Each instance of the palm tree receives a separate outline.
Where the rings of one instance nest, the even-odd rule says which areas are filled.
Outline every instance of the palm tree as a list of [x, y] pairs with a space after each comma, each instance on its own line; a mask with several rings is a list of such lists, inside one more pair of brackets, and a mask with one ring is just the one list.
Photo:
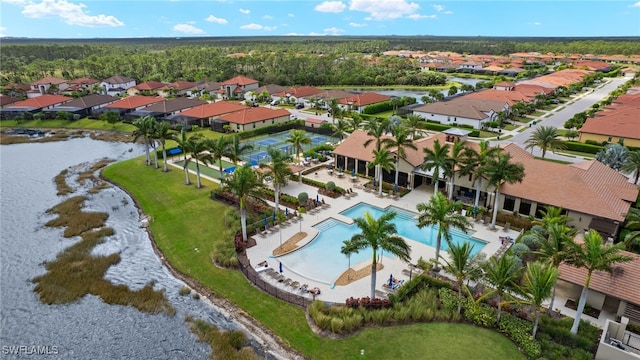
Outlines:
[[635, 150], [627, 153], [627, 157], [620, 168], [621, 172], [628, 175], [635, 175], [634, 180], [634, 184], [637, 184], [640, 177], [640, 150]]
[[401, 158], [406, 158], [406, 153], [405, 149], [408, 148], [415, 150], [417, 150], [417, 148], [409, 137], [410, 130], [401, 125], [395, 125], [391, 127], [391, 131], [393, 138], [386, 139], [385, 144], [388, 149], [395, 149], [396, 156], [395, 169], [394, 192], [397, 192], [399, 175], [399, 167]]
[[219, 168], [220, 176], [221, 183], [223, 179], [223, 174], [222, 157], [228, 156], [229, 152], [229, 146], [230, 144], [229, 139], [224, 136], [221, 136], [216, 139], [207, 139], [207, 149], [210, 153], [213, 161], [217, 160]]
[[564, 144], [559, 138], [559, 134], [557, 129], [551, 126], [542, 126], [536, 129], [525, 142], [526, 146], [524, 147], [527, 149], [532, 149], [537, 146], [537, 147], [541, 148], [542, 154], [542, 158], [544, 158], [546, 154], [547, 150], [555, 151], [556, 150], [560, 150], [566, 148]]
[[479, 171], [489, 160], [496, 157], [502, 149], [498, 147], [491, 147], [488, 141], [483, 141], [479, 143], [479, 151], [475, 151], [473, 148], [466, 147], [461, 157], [461, 164], [460, 173], [463, 177], [472, 173], [472, 185], [475, 185], [475, 193], [474, 206], [477, 210], [479, 206], [479, 202], [483, 177], [481, 171]]
[[343, 245], [341, 248], [341, 253], [347, 256], [348, 258], [348, 267], [347, 280], [349, 280], [349, 276], [351, 268], [350, 265], [350, 257], [352, 253], [356, 252], [355, 242], [351, 240], [353, 239], [348, 239], [343, 241]]
[[550, 296], [554, 282], [555, 283], [558, 276], [558, 272], [557, 268], [537, 262], [530, 262], [527, 266], [523, 281], [524, 285], [519, 289], [519, 293], [526, 299], [518, 302], [531, 305], [535, 307], [535, 317], [532, 335], [535, 338], [537, 331], [540, 309], [544, 301]]
[[[567, 227], [563, 224], [557, 223], [553, 223], [545, 227], [548, 235], [545, 237], [539, 233], [535, 232], [532, 232], [537, 238], [541, 248], [535, 252], [540, 258], [544, 262], [556, 268], [563, 262], [569, 258], [569, 255], [566, 244], [571, 241], [572, 241], [576, 234], [575, 230]], [[556, 284], [554, 281], [550, 304], [549, 305], [549, 311], [553, 310], [553, 306], [556, 292]]]
[[145, 116], [145, 117], [134, 120], [132, 124], [136, 127], [132, 134], [134, 137], [134, 142], [141, 138], [143, 139], [145, 147], [147, 165], [151, 165], [150, 148], [150, 140], [153, 129], [153, 123], [155, 120], [155, 118], [150, 116]]
[[335, 124], [335, 118], [341, 116], [341, 114], [340, 114], [342, 110], [339, 105], [338, 99], [334, 98], [330, 99], [327, 105], [328, 106], [331, 113], [332, 119], [332, 124]]
[[213, 159], [210, 153], [207, 151], [208, 147], [208, 142], [206, 138], [200, 133], [190, 137], [188, 142], [189, 144], [187, 149], [191, 155], [190, 159], [195, 161], [196, 168], [197, 184], [197, 188], [202, 188], [200, 173], [200, 161], [205, 165], [212, 162]]
[[450, 185], [448, 191], [448, 198], [450, 201], [453, 197], [453, 193], [455, 185], [455, 181], [456, 167], [463, 162], [461, 158], [464, 153], [464, 149], [466, 149], [465, 142], [456, 140], [451, 148], [451, 153], [448, 158], [450, 158], [449, 163], [450, 168], [445, 172], [449, 174], [450, 181]]
[[247, 228], [246, 224], [247, 214], [246, 215], [247, 200], [249, 196], [255, 196], [262, 184], [256, 173], [248, 163], [234, 170], [236, 171], [225, 180], [225, 187], [238, 197], [241, 218], [242, 236], [243, 241], [246, 242], [248, 238], [247, 235]]
[[636, 242], [640, 241], [640, 209], [634, 208], [630, 208], [628, 213], [627, 213], [625, 218], [626, 224], [625, 229], [633, 230], [627, 234], [623, 240], [626, 245], [629, 249]]
[[411, 114], [409, 115], [408, 115], [405, 121], [405, 126], [410, 129], [411, 133], [411, 139], [415, 139], [417, 133], [420, 125], [424, 119], [420, 116], [415, 114]]
[[186, 156], [190, 151], [191, 144], [190, 139], [187, 135], [186, 130], [185, 132], [184, 127], [181, 131], [179, 136], [175, 138], [178, 146], [182, 151], [184, 155], [184, 162], [183, 169], [185, 172], [185, 178], [186, 176], [185, 184], [190, 185], [191, 183], [189, 175], [189, 171], [188, 166], [191, 159]]
[[356, 130], [361, 128], [362, 127], [367, 125], [368, 123], [369, 122], [365, 121], [359, 113], [353, 113], [351, 114], [351, 118], [352, 119], [348, 120], [352, 130]]
[[498, 308], [497, 317], [497, 323], [500, 323], [501, 313], [502, 301], [508, 290], [515, 287], [519, 274], [520, 269], [513, 256], [506, 255], [498, 258], [497, 257], [493, 257], [483, 265], [485, 280], [495, 288], [487, 292], [477, 301], [480, 301], [490, 296], [497, 295], [497, 304]]
[[[388, 119], [374, 118], [367, 123], [367, 135], [373, 137], [368, 139], [363, 143], [366, 148], [371, 142], [375, 141], [375, 146], [374, 150], [380, 151], [383, 143], [383, 138], [389, 126], [390, 122]], [[374, 178], [378, 178], [381, 170], [376, 166], [375, 171]]]
[[346, 121], [342, 119], [338, 119], [337, 123], [332, 124], [331, 126], [333, 133], [333, 135], [337, 137], [342, 141], [344, 137], [349, 135], [350, 124]]
[[243, 155], [253, 150], [254, 146], [248, 143], [242, 144], [240, 141], [239, 135], [235, 134], [232, 138], [229, 144], [227, 155], [233, 162], [237, 168], [238, 163], [241, 159], [242, 155]]
[[569, 219], [565, 213], [562, 207], [557, 207], [545, 205], [540, 212], [542, 216], [540, 220], [533, 221], [534, 223], [543, 226], [547, 231], [553, 225], [557, 224], [562, 225], [566, 225]]
[[449, 273], [455, 277], [458, 288], [458, 314], [461, 314], [462, 296], [462, 288], [464, 284], [464, 280], [471, 275], [471, 273], [476, 270], [473, 268], [472, 257], [473, 246], [466, 242], [461, 243], [463, 244], [448, 243], [449, 249], [448, 251], [451, 261], [443, 259], [445, 265], [444, 269]]
[[506, 182], [512, 184], [523, 181], [525, 175], [523, 165], [518, 163], [515, 164], [510, 162], [511, 158], [511, 154], [507, 152], [502, 152], [495, 158], [489, 159], [485, 165], [480, 170], [481, 175], [487, 179], [488, 185], [495, 187], [495, 196], [493, 208], [493, 214], [492, 221], [490, 225], [490, 229], [495, 229], [495, 224], [497, 216], [499, 198], [502, 185]]
[[373, 218], [369, 212], [365, 212], [364, 217], [356, 218], [354, 222], [361, 232], [352, 236], [350, 241], [352, 242], [352, 252], [358, 253], [361, 249], [372, 248], [371, 281], [371, 298], [375, 298], [376, 277], [377, 265], [377, 256], [378, 250], [390, 253], [400, 258], [400, 260], [407, 262], [410, 260], [410, 247], [403, 238], [396, 235], [396, 226], [392, 221], [398, 213], [391, 211], [383, 213], [378, 219]]
[[378, 191], [379, 196], [383, 195], [382, 194], [383, 170], [390, 171], [393, 167], [393, 159], [392, 154], [387, 148], [383, 148], [379, 150], [373, 150], [374, 160], [366, 166], [370, 167], [374, 167], [379, 170], [378, 173], [377, 178], [379, 190]]
[[566, 243], [571, 256], [567, 262], [579, 268], [585, 268], [587, 272], [585, 283], [582, 290], [578, 305], [576, 317], [571, 328], [571, 333], [577, 334], [581, 316], [585, 306], [592, 274], [595, 271], [605, 271], [609, 273], [613, 273], [613, 264], [630, 261], [633, 258], [620, 254], [620, 251], [624, 249], [625, 243], [611, 244], [604, 244], [601, 236], [596, 230], [590, 230], [583, 236], [584, 242], [581, 244], [571, 241]]
[[418, 223], [418, 227], [432, 226], [436, 226], [438, 230], [436, 241], [436, 254], [434, 270], [438, 270], [439, 255], [440, 251], [442, 238], [449, 242], [451, 238], [450, 228], [456, 228], [466, 232], [472, 225], [468, 218], [459, 214], [455, 213], [455, 209], [462, 204], [459, 202], [449, 202], [443, 194], [436, 192], [430, 199], [428, 203], [421, 203], [416, 206], [419, 212]]
[[433, 170], [434, 188], [434, 194], [438, 192], [439, 179], [441, 171], [445, 172], [450, 169], [452, 160], [449, 156], [449, 144], [441, 145], [438, 139], [433, 142], [433, 149], [426, 147], [423, 150], [425, 154], [424, 158], [424, 162], [421, 166], [421, 169], [427, 171]]
[[282, 187], [286, 182], [287, 178], [293, 174], [288, 164], [289, 157], [283, 152], [276, 148], [268, 148], [267, 151], [271, 159], [271, 162], [267, 164], [260, 164], [260, 168], [266, 169], [262, 177], [271, 176], [273, 179], [274, 192], [275, 200], [275, 212], [277, 213], [279, 209], [279, 198]]
[[290, 130], [290, 137], [285, 142], [292, 144], [294, 150], [296, 155], [297, 161], [300, 162], [300, 153], [303, 153], [304, 149], [303, 150], [303, 145], [311, 144], [311, 139], [309, 138], [304, 130]]
[[165, 145], [167, 140], [171, 140], [175, 139], [175, 133], [171, 129], [171, 127], [169, 123], [165, 121], [161, 121], [157, 126], [153, 135], [153, 138], [159, 141], [161, 145], [162, 149], [163, 161], [163, 172], [168, 172], [168, 167], [166, 149]]

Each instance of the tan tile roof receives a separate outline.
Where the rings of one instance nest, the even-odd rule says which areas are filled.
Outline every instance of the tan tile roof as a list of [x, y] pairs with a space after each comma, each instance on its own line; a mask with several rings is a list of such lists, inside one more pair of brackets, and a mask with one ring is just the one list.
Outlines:
[[285, 109], [273, 109], [262, 107], [251, 107], [246, 109], [231, 113], [220, 117], [219, 120], [239, 124], [249, 124], [260, 121], [273, 119], [285, 116], [288, 117], [291, 115], [290, 112]]
[[613, 220], [622, 221], [630, 206], [630, 202], [635, 200], [639, 190], [623, 175], [595, 160], [581, 162], [567, 165], [536, 159], [529, 153], [515, 144], [504, 145], [505, 150], [511, 153], [513, 162], [520, 163], [525, 167], [525, 177], [521, 183], [511, 184], [503, 184], [502, 192], [507, 195], [536, 201], [540, 203], [554, 206]]
[[[478, 91], [469, 93], [463, 96], [469, 99], [479, 99], [493, 101], [497, 101], [502, 103], [506, 103], [511, 106], [519, 102], [529, 102], [533, 100], [533, 98], [517, 90], [508, 90], [488, 89], [486, 90]], [[495, 111], [500, 111], [503, 109], [499, 109]]]
[[4, 106], [12, 104], [21, 100], [22, 99], [14, 97], [8, 96], [0, 95], [0, 106]]
[[497, 101], [475, 98], [466, 95], [447, 101], [431, 103], [415, 108], [413, 112], [423, 112], [432, 113], [464, 118], [482, 120], [488, 118], [487, 114], [492, 110], [496, 112], [502, 111], [506, 101]]
[[350, 97], [347, 97], [340, 100], [341, 104], [347, 105], [351, 102], [355, 106], [364, 106], [390, 100], [392, 98], [389, 96], [380, 94], [373, 92], [364, 92], [366, 93], [356, 94]]
[[179, 81], [166, 85], [162, 87], [163, 90], [166, 89], [174, 88], [178, 90], [185, 90], [193, 88], [195, 88], [197, 84], [193, 82], [183, 81]]
[[240, 104], [226, 101], [218, 101], [220, 102], [210, 103], [204, 104], [181, 112], [180, 115], [200, 119], [204, 119], [212, 117], [230, 113], [248, 108], [249, 107]]
[[30, 84], [33, 85], [39, 85], [56, 84], [56, 85], [60, 84], [67, 83], [67, 80], [62, 79], [54, 77], [45, 77], [43, 78], [38, 80]]
[[368, 144], [368, 146], [364, 146], [364, 143], [369, 139], [374, 138], [370, 136], [364, 131], [360, 130], [355, 130], [333, 150], [333, 154], [351, 157], [356, 159], [370, 162], [374, 160], [373, 151], [375, 148], [375, 140]]
[[28, 108], [33, 108], [37, 109], [46, 107], [57, 104], [66, 102], [71, 100], [74, 98], [58, 95], [45, 94], [45, 95], [40, 96], [17, 102], [14, 103], [7, 107], [7, 109], [15, 108], [19, 107]]
[[640, 139], [640, 103], [635, 105], [619, 106], [603, 112], [599, 112], [595, 118], [588, 118], [579, 131], [582, 133], [594, 134], [632, 139]]
[[567, 86], [573, 83], [581, 81], [586, 74], [592, 73], [592, 71], [584, 70], [569, 69], [565, 69], [551, 74], [541, 76], [533, 79], [523, 81], [520, 83], [527, 84], [537, 84], [546, 87], [551, 87], [555, 88], [559, 86]]
[[86, 77], [82, 77], [80, 78], [74, 79], [69, 81], [70, 84], [81, 84], [79, 85], [86, 84], [95, 84], [100, 82], [98, 80]]
[[253, 84], [258, 83], [258, 81], [247, 77], [245, 76], [240, 75], [235, 77], [234, 77], [223, 82], [222, 81], [222, 85], [236, 85], [241, 86]]
[[135, 109], [144, 106], [159, 102], [165, 100], [161, 97], [154, 97], [146, 96], [137, 95], [133, 96], [129, 96], [106, 106], [106, 108], [123, 109]]
[[334, 90], [329, 90], [323, 91], [323, 92], [316, 95], [315, 96], [321, 99], [327, 100], [336, 99], [340, 100], [341, 99], [353, 96], [353, 93], [348, 92], [343, 90], [336, 89]]
[[[640, 255], [625, 251], [621, 251], [622, 255], [633, 257], [632, 261], [624, 263], [618, 263], [613, 266], [614, 272], [611, 274], [601, 271], [593, 271], [591, 279], [589, 289], [623, 300], [640, 305]], [[583, 268], [578, 268], [564, 263], [559, 266], [560, 273], [559, 278], [568, 282], [579, 285], [584, 285], [586, 280], [587, 270]]]
[[137, 90], [144, 91], [156, 90], [166, 86], [166, 84], [161, 82], [155, 81], [148, 81], [139, 84], [133, 87], [133, 88]]
[[272, 95], [280, 97], [289, 96], [293, 96], [297, 98], [302, 98], [319, 94], [323, 92], [324, 90], [310, 86], [301, 86], [299, 87], [289, 88], [285, 90]]
[[171, 113], [185, 109], [193, 108], [193, 107], [207, 103], [204, 101], [195, 99], [179, 98], [173, 99], [164, 99], [160, 102], [155, 103], [150, 105], [143, 110], [153, 112], [158, 112], [166, 114]]
[[120, 75], [116, 75], [108, 78], [102, 81], [110, 84], [121, 84], [128, 83], [133, 81], [135, 80], [128, 77]]

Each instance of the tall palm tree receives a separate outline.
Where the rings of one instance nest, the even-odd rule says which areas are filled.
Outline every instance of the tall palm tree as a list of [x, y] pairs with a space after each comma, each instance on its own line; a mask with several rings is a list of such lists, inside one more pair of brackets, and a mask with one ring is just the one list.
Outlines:
[[526, 146], [524, 147], [527, 149], [531, 149], [535, 147], [541, 148], [542, 154], [542, 158], [544, 158], [546, 154], [547, 150], [555, 151], [556, 150], [560, 150], [566, 148], [562, 140], [560, 140], [558, 131], [555, 127], [551, 126], [542, 126], [535, 129], [533, 133], [530, 136], [525, 142]]
[[303, 145], [311, 144], [311, 139], [309, 138], [304, 130], [290, 130], [290, 137], [285, 142], [292, 144], [294, 150], [296, 155], [297, 161], [300, 162], [300, 155], [304, 150]]
[[[382, 147], [383, 142], [383, 138], [389, 126], [390, 122], [388, 119], [374, 118], [369, 120], [366, 126], [367, 135], [372, 136], [363, 143], [366, 148], [371, 142], [375, 141], [375, 145], [374, 150], [379, 151]], [[374, 178], [378, 178], [381, 170], [376, 166], [375, 171]]]
[[189, 153], [191, 154], [190, 159], [193, 160], [196, 166], [197, 188], [201, 188], [200, 163], [206, 164], [211, 163], [213, 159], [211, 155], [208, 151], [208, 140], [200, 133], [190, 137], [188, 143], [189, 143], [188, 148]]
[[411, 139], [415, 139], [417, 133], [420, 125], [424, 119], [420, 116], [415, 114], [410, 114], [410, 116], [409, 114], [404, 122], [406, 127], [410, 129], [411, 133]]
[[165, 145], [167, 140], [171, 140], [175, 139], [175, 132], [172, 131], [169, 123], [165, 121], [161, 121], [157, 126], [153, 135], [153, 138], [159, 141], [161, 145], [162, 149], [163, 161], [163, 172], [168, 172], [168, 167], [166, 149]]
[[[350, 262], [351, 253], [352, 254], [358, 251], [356, 251], [355, 243], [352, 239], [348, 239], [343, 241], [343, 245], [341, 248], [341, 253], [347, 256], [348, 258], [348, 271], [352, 270], [351, 269]], [[349, 273], [347, 273], [347, 280], [349, 280]]]
[[356, 130], [367, 126], [368, 122], [364, 120], [362, 116], [358, 113], [352, 113], [351, 116], [350, 120], [348, 120], [352, 130]]
[[495, 189], [495, 196], [493, 208], [493, 214], [492, 221], [490, 225], [490, 229], [495, 229], [495, 224], [497, 216], [499, 198], [502, 185], [506, 182], [512, 184], [522, 181], [525, 177], [524, 166], [518, 163], [511, 163], [511, 154], [507, 152], [502, 152], [495, 158], [489, 159], [485, 165], [480, 169], [481, 175], [486, 178], [489, 186], [493, 186]]
[[191, 159], [187, 155], [190, 151], [191, 143], [190, 139], [187, 135], [187, 132], [183, 129], [182, 129], [179, 136], [176, 137], [175, 140], [178, 146], [182, 151], [184, 155], [184, 160], [183, 169], [185, 173], [185, 178], [186, 176], [185, 182], [186, 186], [191, 184], [189, 173], [189, 169], [188, 166]]
[[569, 219], [565, 213], [562, 207], [557, 207], [545, 205], [541, 211], [542, 218], [533, 222], [542, 226], [548, 231], [549, 227], [555, 224], [566, 225]]
[[223, 178], [223, 174], [222, 157], [228, 156], [229, 152], [229, 147], [230, 143], [228, 138], [223, 135], [215, 139], [207, 139], [207, 149], [211, 155], [213, 161], [218, 161], [218, 165], [220, 174], [220, 181], [222, 182]]
[[418, 223], [418, 227], [432, 226], [436, 226], [438, 230], [436, 240], [436, 254], [434, 270], [438, 270], [439, 255], [440, 251], [442, 237], [449, 243], [451, 238], [450, 228], [456, 228], [466, 232], [472, 225], [468, 218], [459, 214], [455, 213], [455, 209], [462, 204], [459, 202], [449, 202], [443, 194], [436, 192], [430, 199], [428, 203], [421, 203], [416, 206], [419, 212]]
[[633, 244], [640, 241], [640, 209], [634, 208], [630, 208], [625, 218], [626, 224], [625, 228], [633, 230], [627, 234], [623, 240], [629, 250]]
[[246, 210], [248, 197], [254, 196], [258, 193], [258, 189], [263, 186], [256, 173], [248, 163], [234, 170], [236, 171], [225, 180], [225, 187], [238, 197], [241, 218], [242, 236], [243, 241], [246, 242], [248, 238], [247, 235], [247, 227], [246, 223], [247, 217]]
[[331, 112], [332, 120], [332, 124], [335, 124], [335, 118], [337, 117], [341, 117], [341, 114], [342, 110], [339, 105], [338, 99], [334, 98], [330, 99], [327, 105], [329, 108]]
[[519, 290], [520, 295], [524, 297], [524, 301], [518, 301], [518, 302], [534, 306], [535, 310], [535, 317], [532, 335], [535, 339], [538, 325], [540, 309], [544, 301], [550, 296], [554, 282], [555, 283], [558, 276], [558, 272], [557, 268], [537, 262], [532, 262], [527, 265], [524, 277], [523, 285]]
[[455, 181], [456, 167], [463, 162], [461, 158], [464, 153], [464, 149], [467, 148], [464, 141], [455, 141], [451, 149], [451, 153], [448, 158], [450, 158], [449, 163], [450, 168], [445, 172], [449, 174], [450, 182], [448, 192], [448, 198], [450, 201], [453, 197], [453, 193], [455, 185]]
[[497, 318], [497, 323], [500, 322], [501, 315], [502, 301], [508, 290], [515, 287], [519, 274], [520, 269], [513, 256], [506, 255], [498, 258], [497, 257], [493, 257], [483, 265], [484, 273], [484, 278], [489, 284], [493, 286], [492, 290], [486, 292], [478, 301], [480, 301], [490, 296], [497, 295], [497, 303], [498, 307]]
[[146, 160], [147, 165], [151, 165], [150, 148], [151, 135], [153, 130], [153, 121], [155, 121], [155, 118], [150, 116], [146, 116], [141, 118], [134, 120], [132, 124], [136, 127], [132, 134], [134, 137], [134, 141], [136, 141], [141, 138], [142, 138], [145, 146]]
[[374, 160], [366, 166], [370, 167], [374, 167], [379, 170], [377, 175], [378, 189], [379, 187], [378, 193], [381, 197], [382, 193], [383, 171], [384, 170], [390, 171], [393, 167], [393, 163], [394, 161], [392, 155], [387, 148], [383, 148], [379, 150], [373, 150]]
[[241, 143], [239, 135], [235, 134], [237, 135], [233, 135], [229, 144], [227, 155], [233, 162], [237, 168], [238, 163], [243, 155], [253, 150], [254, 146], [248, 143], [243, 144]]
[[[552, 223], [545, 227], [548, 235], [545, 237], [541, 234], [537, 232], [532, 232], [537, 237], [540, 247], [534, 254], [537, 254], [542, 261], [556, 268], [564, 261], [568, 259], [570, 254], [568, 253], [566, 244], [571, 241], [572, 241], [576, 234], [576, 231], [560, 223]], [[556, 284], [554, 281], [550, 304], [548, 309], [552, 311], [556, 292]]]
[[570, 331], [574, 334], [577, 334], [581, 316], [585, 306], [591, 278], [594, 271], [605, 271], [609, 273], [613, 273], [613, 265], [618, 263], [630, 261], [633, 259], [620, 253], [624, 248], [624, 243], [612, 244], [604, 244], [601, 236], [596, 230], [589, 230], [583, 237], [584, 241], [582, 244], [572, 241], [567, 242], [568, 251], [572, 254], [567, 262], [579, 268], [585, 268], [587, 272], [585, 283], [583, 287], [579, 301], [576, 316]]
[[634, 180], [634, 184], [637, 184], [640, 177], [640, 150], [635, 150], [627, 153], [627, 158], [623, 163], [620, 169], [621, 172], [628, 175], [635, 175]]
[[395, 149], [396, 156], [395, 169], [394, 192], [397, 192], [399, 175], [399, 167], [401, 158], [406, 158], [406, 149], [409, 148], [417, 151], [417, 148], [409, 137], [410, 130], [401, 125], [398, 124], [391, 127], [392, 138], [385, 139], [385, 146], [391, 150]]
[[489, 160], [495, 158], [502, 149], [498, 147], [491, 147], [488, 141], [483, 141], [479, 143], [479, 152], [469, 147], [465, 148], [460, 161], [461, 161], [460, 174], [464, 176], [472, 174], [472, 183], [475, 187], [475, 193], [474, 206], [477, 210], [479, 206], [479, 202], [483, 177], [481, 171], [479, 171]]
[[288, 164], [289, 160], [288, 155], [276, 148], [268, 148], [267, 151], [271, 159], [271, 162], [267, 164], [260, 164], [260, 168], [267, 169], [262, 176], [271, 176], [273, 179], [275, 202], [275, 212], [277, 213], [279, 209], [279, 198], [282, 187], [286, 182], [287, 178], [293, 174]]
[[446, 172], [451, 166], [451, 159], [449, 156], [449, 144], [441, 145], [438, 139], [433, 142], [433, 149], [426, 147], [423, 150], [425, 154], [424, 158], [424, 162], [421, 166], [421, 169], [427, 171], [433, 170], [434, 188], [434, 194], [438, 192], [438, 185], [441, 172]]
[[458, 288], [458, 314], [461, 314], [462, 298], [462, 289], [464, 284], [464, 280], [470, 276], [475, 270], [473, 267], [472, 256], [473, 246], [466, 242], [461, 243], [463, 244], [448, 243], [449, 248], [448, 250], [450, 261], [443, 258], [444, 265], [444, 269], [449, 273], [455, 277]]
[[396, 235], [396, 226], [392, 221], [398, 213], [391, 211], [383, 213], [378, 219], [373, 218], [369, 212], [365, 212], [364, 217], [356, 218], [354, 222], [361, 232], [352, 236], [351, 239], [353, 250], [356, 253], [363, 249], [372, 248], [371, 281], [370, 297], [375, 298], [376, 277], [377, 265], [377, 255], [378, 251], [385, 251], [394, 255], [407, 263], [410, 259], [410, 247], [403, 238]]
[[337, 137], [342, 141], [344, 137], [349, 135], [350, 125], [348, 122], [342, 119], [337, 119], [339, 120], [335, 123], [331, 125], [332, 131], [333, 131], [333, 135]]

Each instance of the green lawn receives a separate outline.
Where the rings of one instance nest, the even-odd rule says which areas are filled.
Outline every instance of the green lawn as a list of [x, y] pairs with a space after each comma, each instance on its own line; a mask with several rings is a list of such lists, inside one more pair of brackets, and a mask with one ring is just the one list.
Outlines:
[[[210, 256], [217, 243], [232, 240], [222, 236], [223, 222], [221, 215], [228, 207], [208, 198], [209, 192], [219, 185], [203, 179], [204, 189], [196, 189], [194, 185], [184, 186], [184, 172], [174, 168], [167, 174], [144, 164], [144, 157], [114, 164], [104, 170], [105, 176], [128, 190], [137, 200], [144, 212], [152, 217], [151, 229], [158, 247], [178, 270], [202, 283], [216, 293], [228, 299], [269, 328], [286, 343], [313, 359], [385, 359], [424, 358], [427, 353], [429, 359], [525, 359], [516, 346], [501, 334], [485, 329], [463, 324], [431, 323], [402, 326], [369, 328], [345, 339], [336, 340], [320, 337], [311, 331], [302, 310], [297, 307], [271, 297], [251, 286], [240, 272], [218, 268], [211, 263]], [[365, 356], [360, 356], [360, 349], [365, 349]]]
[[120, 122], [115, 124], [111, 124], [105, 121], [85, 118], [73, 121], [63, 120], [24, 120], [19, 124], [14, 120], [4, 120], [0, 122], [0, 127], [22, 127], [27, 128], [31, 127], [44, 128], [73, 128], [82, 129], [101, 130], [116, 131], [130, 133], [136, 129], [133, 125]]

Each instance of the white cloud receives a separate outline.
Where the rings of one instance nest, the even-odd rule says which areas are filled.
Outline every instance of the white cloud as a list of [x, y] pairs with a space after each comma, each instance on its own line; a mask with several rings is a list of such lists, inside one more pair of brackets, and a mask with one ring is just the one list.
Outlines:
[[288, 17], [295, 17], [295, 15], [291, 13], [290, 14], [289, 12]]
[[8, 36], [5, 34], [6, 28], [6, 27], [0, 26], [0, 37]]
[[74, 25], [86, 27], [101, 27], [105, 26], [110, 27], [124, 26], [125, 24], [114, 16], [101, 14], [97, 15], [90, 15], [85, 12], [87, 6], [82, 3], [72, 3], [65, 0], [44, 0], [39, 3], [30, 3], [26, 5], [22, 11], [23, 15], [29, 18], [39, 18], [56, 17], [60, 18], [70, 25]]
[[363, 24], [351, 22], [350, 24], [349, 22], [349, 26], [354, 27], [366, 27], [367, 25], [368, 24]]
[[447, 10], [449, 11], [445, 11], [444, 14], [450, 15], [453, 14], [453, 11]]
[[271, 31], [277, 29], [277, 27], [275, 26], [264, 26], [259, 24], [253, 23], [249, 24], [240, 26], [241, 29], [246, 30], [260, 30]]
[[407, 18], [414, 20], [427, 19], [433, 19], [437, 18], [437, 15], [427, 15], [416, 14], [412, 14], [407, 16]]
[[542, 25], [542, 23], [540, 22], [530, 22], [529, 24], [537, 26]]
[[341, 1], [326, 1], [316, 6], [314, 9], [319, 12], [332, 13], [339, 13], [345, 10], [346, 9], [346, 5]]
[[636, 7], [640, 8], [640, 1], [639, 1], [635, 3], [631, 5], [629, 6], [631, 7]]
[[219, 18], [213, 15], [209, 15], [205, 20], [208, 22], [211, 22], [223, 25], [227, 24], [228, 22], [227, 20], [223, 18]]
[[263, 19], [268, 20], [274, 19], [273, 18], [273, 16], [269, 15], [265, 15], [264, 14]]
[[204, 30], [198, 28], [190, 24], [178, 24], [172, 27], [173, 31], [179, 32], [187, 34], [203, 34]]
[[244, 9], [240, 8], [239, 11], [244, 14], [246, 15], [250, 14], [251, 11], [248, 9]]
[[339, 28], [333, 27], [329, 28], [327, 28], [323, 30], [325, 33], [332, 35], [340, 35], [340, 34], [345, 32], [344, 30]]
[[373, 20], [383, 20], [394, 19], [413, 14], [421, 7], [416, 3], [409, 3], [405, 0], [351, 0], [350, 10], [366, 12], [370, 14], [369, 18]]
[[20, 4], [18, 5], [26, 3], [26, 0], [0, 0], [0, 3], [18, 4]]
[[436, 11], [441, 12], [443, 9], [444, 11], [444, 6], [442, 5], [433, 5], [433, 7]]

